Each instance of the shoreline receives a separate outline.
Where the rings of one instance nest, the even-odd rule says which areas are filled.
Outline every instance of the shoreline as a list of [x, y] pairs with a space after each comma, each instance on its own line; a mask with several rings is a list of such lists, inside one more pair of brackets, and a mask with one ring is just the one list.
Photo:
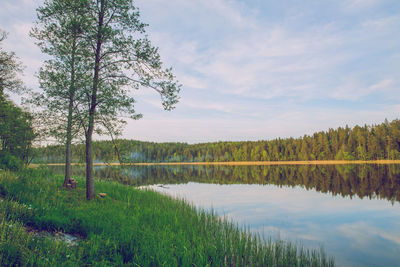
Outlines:
[[[197, 165], [209, 165], [224, 166], [222, 165], [231, 166], [255, 166], [288, 165], [340, 165], [363, 164], [377, 164], [381, 165], [386, 164], [400, 164], [400, 160], [312, 160], [308, 161], [256, 161], [234, 162], [171, 162], [149, 163], [94, 163], [93, 166], [162, 166]], [[66, 163], [46, 163], [42, 164], [30, 164], [27, 166], [35, 168], [42, 165], [45, 166], [64, 166]], [[84, 166], [86, 163], [71, 163], [71, 165], [76, 166]]]

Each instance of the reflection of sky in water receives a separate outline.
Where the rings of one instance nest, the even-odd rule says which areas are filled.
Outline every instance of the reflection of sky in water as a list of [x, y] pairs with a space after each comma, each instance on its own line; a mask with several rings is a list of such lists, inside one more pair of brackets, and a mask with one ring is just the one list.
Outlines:
[[272, 185], [224, 185], [190, 183], [179, 185], [167, 185], [165, 189], [153, 185], [151, 188], [180, 198], [184, 198], [200, 207], [207, 208], [212, 207], [217, 213], [242, 224], [248, 225], [253, 230], [273, 237], [280, 236], [283, 240], [300, 241], [304, 246], [318, 248], [321, 244], [329, 255], [333, 255], [340, 265], [373, 266], [400, 266], [400, 207], [399, 203], [392, 204], [386, 200], [353, 198], [334, 196], [300, 188], [279, 187]]

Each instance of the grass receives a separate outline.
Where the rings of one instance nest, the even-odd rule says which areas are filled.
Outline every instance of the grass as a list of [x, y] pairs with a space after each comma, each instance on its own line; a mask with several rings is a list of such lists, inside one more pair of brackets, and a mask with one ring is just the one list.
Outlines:
[[[108, 194], [105, 199], [98, 198], [89, 202], [84, 199], [84, 181], [78, 178], [78, 188], [74, 190], [66, 190], [61, 188], [63, 177], [54, 175], [44, 168], [26, 170], [17, 174], [6, 172], [0, 172], [0, 193], [3, 197], [0, 206], [0, 265], [29, 266], [195, 266], [333, 266], [334, 262], [321, 250], [308, 250], [284, 241], [265, 240], [259, 236], [254, 235], [232, 223], [218, 217], [214, 214], [199, 210], [183, 201], [174, 199], [152, 191], [142, 190], [112, 182], [96, 181], [96, 191]], [[40, 230], [57, 231], [78, 235], [83, 238], [77, 245], [69, 246], [64, 242], [26, 232], [26, 226]]]

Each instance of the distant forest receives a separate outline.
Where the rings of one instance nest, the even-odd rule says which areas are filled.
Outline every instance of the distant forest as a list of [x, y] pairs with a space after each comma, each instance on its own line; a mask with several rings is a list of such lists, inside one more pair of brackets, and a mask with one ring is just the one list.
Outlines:
[[[364, 160], [387, 159], [400, 159], [400, 120], [394, 120], [390, 122], [386, 120], [382, 124], [370, 126], [341, 127], [315, 133], [310, 136], [295, 138], [278, 139], [267, 141], [220, 142], [195, 144], [179, 143], [165, 143], [145, 142], [133, 140], [118, 139], [113, 141], [97, 141], [93, 143], [95, 162], [104, 162], [108, 163], [121, 161], [126, 163], [163, 162], [216, 162], [239, 161], [287, 161], [310, 160]], [[50, 146], [34, 148], [32, 163], [60, 163], [65, 161], [64, 146], [60, 145], [48, 145]], [[75, 144], [72, 149], [72, 162], [85, 162], [85, 144]]]

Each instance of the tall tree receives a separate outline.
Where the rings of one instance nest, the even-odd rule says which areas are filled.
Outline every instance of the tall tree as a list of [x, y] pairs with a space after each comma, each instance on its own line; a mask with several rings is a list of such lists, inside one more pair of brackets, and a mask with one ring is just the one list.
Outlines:
[[33, 99], [35, 103], [43, 108], [42, 116], [46, 122], [46, 127], [49, 131], [48, 134], [55, 137], [60, 140], [65, 144], [65, 173], [64, 186], [70, 183], [71, 161], [71, 144], [74, 136], [79, 133], [80, 127], [78, 116], [74, 111], [79, 102], [84, 97], [82, 89], [90, 84], [90, 63], [87, 59], [88, 50], [85, 35], [88, 25], [88, 21], [86, 16], [89, 11], [89, 1], [85, 0], [53, 0], [47, 1], [42, 6], [37, 9], [37, 21], [31, 32], [31, 36], [35, 37], [38, 41], [37, 43], [43, 52], [51, 56], [51, 59], [46, 61], [39, 74], [40, 86], [44, 91]]
[[157, 48], [153, 47], [145, 34], [146, 25], [139, 20], [139, 11], [134, 5], [132, 0], [99, 0], [90, 2], [88, 20], [90, 24], [89, 31], [86, 35], [88, 43], [92, 49], [91, 54], [93, 70], [92, 77], [92, 84], [90, 88], [85, 88], [86, 100], [83, 112], [80, 113], [85, 132], [86, 154], [86, 196], [88, 200], [95, 197], [93, 174], [93, 155], [92, 138], [95, 128], [99, 134], [106, 127], [108, 131], [117, 127], [121, 116], [129, 116], [135, 119], [140, 117], [134, 110], [135, 101], [130, 89], [151, 88], [160, 94], [162, 103], [165, 110], [172, 110], [179, 99], [178, 94], [180, 90], [180, 86], [172, 73], [171, 69], [164, 69]]

